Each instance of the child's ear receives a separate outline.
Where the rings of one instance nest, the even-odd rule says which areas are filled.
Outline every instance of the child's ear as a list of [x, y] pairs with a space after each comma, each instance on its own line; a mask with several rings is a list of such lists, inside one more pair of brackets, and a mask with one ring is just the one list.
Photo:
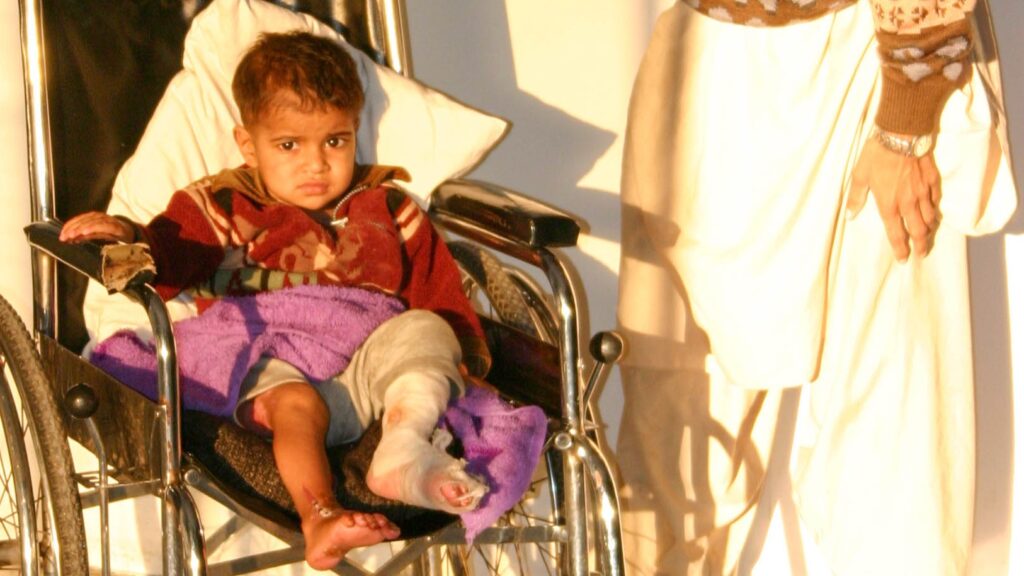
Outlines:
[[244, 159], [246, 164], [252, 167], [257, 167], [258, 162], [255, 151], [255, 147], [251, 133], [243, 125], [236, 125], [233, 131], [235, 142]]

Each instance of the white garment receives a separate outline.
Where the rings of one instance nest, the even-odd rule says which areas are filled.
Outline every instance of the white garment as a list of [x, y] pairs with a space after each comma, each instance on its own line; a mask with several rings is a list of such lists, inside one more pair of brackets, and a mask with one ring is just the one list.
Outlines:
[[[896, 264], [876, 209], [870, 200], [855, 220], [845, 220], [844, 207], [850, 174], [872, 123], [880, 82], [870, 7], [862, 2], [823, 18], [780, 28], [758, 29], [715, 21], [680, 3], [662, 15], [638, 76], [631, 105], [623, 178], [623, 261], [620, 290], [620, 326], [633, 342], [625, 362], [631, 370], [694, 372], [709, 365], [710, 390], [705, 416], [738, 437], [737, 428], [766, 429], [750, 442], [764, 463], [774, 427], [753, 423], [779, 414], [724, 404], [715, 397], [736, 396], [735, 386], [776, 389], [807, 384], [795, 454], [800, 512], [838, 574], [960, 574], [965, 567], [971, 539], [974, 481], [974, 409], [965, 235], [996, 231], [1010, 216], [1017, 202], [1005, 149], [992, 127], [1003, 117], [998, 90], [979, 73], [946, 104], [935, 154], [943, 180], [942, 222], [929, 257]], [[665, 465], [654, 445], [642, 456], [619, 455], [624, 468], [626, 515], [631, 514], [630, 498], [671, 499], [658, 491], [692, 472]], [[636, 447], [645, 433], [626, 410], [622, 444]], [[716, 464], [712, 448], [708, 466], [746, 462], [732, 450]], [[723, 571], [735, 568], [739, 549], [732, 545], [721, 562]], [[664, 538], [698, 542], [699, 532], [668, 534]], [[661, 389], [653, 403], [682, 402]], [[689, 423], [669, 424], [689, 441]], [[762, 471], [744, 470], [753, 480], [759, 490]], [[743, 506], [719, 503], [712, 510], [739, 509]], [[728, 492], [711, 485], [707, 498]], [[737, 515], [722, 517], [717, 526], [737, 521]], [[625, 371], [624, 388], [634, 386]], [[665, 430], [653, 444], [664, 444]], [[685, 494], [688, 503], [702, 495]]]

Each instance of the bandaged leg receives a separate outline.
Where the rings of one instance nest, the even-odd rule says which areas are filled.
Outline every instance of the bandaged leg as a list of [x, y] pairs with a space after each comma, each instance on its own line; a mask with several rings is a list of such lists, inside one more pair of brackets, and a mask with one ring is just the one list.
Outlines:
[[382, 436], [371, 463], [366, 481], [370, 489], [380, 496], [413, 505], [457, 514], [475, 509], [487, 489], [486, 485], [465, 471], [465, 463], [447, 454], [442, 447], [432, 444], [431, 439], [440, 417], [447, 405], [450, 393], [450, 384], [445, 376], [437, 372], [419, 371], [404, 374], [391, 383], [385, 392]]

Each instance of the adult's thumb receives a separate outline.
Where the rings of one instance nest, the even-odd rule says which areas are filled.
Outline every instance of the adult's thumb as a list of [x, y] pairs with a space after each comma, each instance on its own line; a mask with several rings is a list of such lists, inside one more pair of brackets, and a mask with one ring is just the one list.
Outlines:
[[847, 220], [852, 220], [858, 215], [866, 202], [869, 187], [866, 179], [859, 178], [855, 175], [851, 181], [850, 191], [846, 203], [846, 216]]

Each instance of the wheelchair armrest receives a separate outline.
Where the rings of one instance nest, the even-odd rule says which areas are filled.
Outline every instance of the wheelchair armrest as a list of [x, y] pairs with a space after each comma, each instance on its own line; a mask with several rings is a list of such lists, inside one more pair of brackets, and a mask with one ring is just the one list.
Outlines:
[[[59, 236], [62, 225], [59, 221], [40, 221], [28, 225], [25, 230], [30, 245], [45, 252], [57, 260], [84, 275], [107, 286], [108, 290], [123, 292], [131, 297], [139, 295], [134, 289], [154, 280], [154, 272], [149, 268], [127, 266], [127, 272], [122, 273], [119, 279], [115, 273], [111, 273], [112, 279], [104, 279], [104, 266], [109, 265], [125, 267], [123, 263], [129, 260], [122, 254], [109, 256], [110, 262], [105, 263], [104, 243], [92, 241], [69, 243], [60, 240]], [[117, 245], [111, 254], [119, 252], [124, 245]]]
[[586, 223], [581, 219], [561, 210], [521, 194], [490, 184], [468, 180], [450, 180], [440, 185], [431, 195], [429, 212], [441, 225], [459, 234], [510, 254], [525, 252], [529, 253], [539, 249], [575, 246], [581, 229], [586, 227]]
[[98, 282], [102, 282], [101, 275], [102, 258], [101, 253], [102, 244], [97, 242], [67, 243], [59, 240], [59, 235], [62, 225], [59, 221], [40, 221], [29, 224], [24, 230], [30, 245], [45, 252], [62, 263], [89, 277]]

